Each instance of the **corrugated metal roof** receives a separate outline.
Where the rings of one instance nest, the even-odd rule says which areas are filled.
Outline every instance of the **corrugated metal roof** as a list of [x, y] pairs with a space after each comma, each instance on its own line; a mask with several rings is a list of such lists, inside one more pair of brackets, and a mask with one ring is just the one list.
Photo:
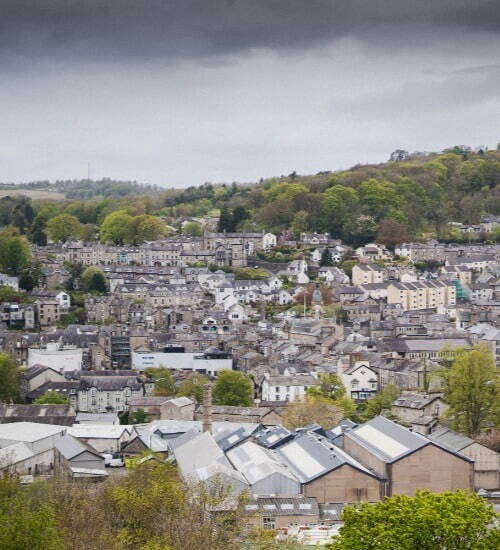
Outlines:
[[33, 442], [59, 434], [63, 434], [70, 429], [65, 426], [30, 422], [17, 422], [13, 423], [0, 425], [0, 439], [4, 439], [16, 441]]
[[18, 442], [0, 449], [0, 467], [3, 468], [17, 463], [32, 457], [35, 455], [24, 442]]

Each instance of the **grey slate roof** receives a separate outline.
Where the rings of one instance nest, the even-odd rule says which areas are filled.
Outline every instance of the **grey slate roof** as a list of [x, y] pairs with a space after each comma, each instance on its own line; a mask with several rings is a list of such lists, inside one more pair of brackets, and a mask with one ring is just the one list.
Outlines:
[[91, 452], [101, 459], [101, 457], [97, 451], [89, 445], [84, 443], [76, 438], [67, 434], [62, 437], [56, 442], [55, 447], [68, 461], [86, 451]]
[[71, 426], [74, 422], [77, 415], [70, 405], [62, 404], [51, 404], [47, 405], [29, 404], [4, 404], [0, 403], [0, 424], [7, 424], [23, 422], [31, 422], [39, 424], [50, 424], [60, 426]]
[[307, 432], [294, 440], [280, 447], [277, 452], [284, 462], [288, 464], [295, 475], [303, 483], [307, 483], [322, 476], [327, 473], [340, 467], [347, 464], [371, 476], [375, 475], [367, 469], [344, 451], [325, 438], [315, 433]]
[[48, 369], [53, 370], [56, 372], [55, 370], [48, 366], [40, 364], [36, 364], [31, 367], [25, 370], [23, 374], [24, 378], [27, 380], [29, 380], [35, 377], [41, 373]]
[[262, 427], [254, 436], [256, 441], [265, 448], [272, 449], [277, 447], [293, 439], [294, 435], [282, 425], [275, 425], [277, 426]]
[[437, 399], [442, 397], [439, 395], [430, 395], [414, 393], [409, 394], [405, 394], [399, 397], [393, 404], [393, 406], [400, 407], [415, 409], [422, 409]]
[[259, 426], [257, 423], [253, 425], [243, 425], [235, 429], [231, 428], [219, 432], [215, 435], [215, 439], [220, 448], [224, 451], [226, 451], [246, 440], [257, 430]]
[[454, 452], [458, 452], [474, 443], [474, 440], [453, 431], [443, 426], [435, 430], [427, 436], [430, 440], [454, 451]]

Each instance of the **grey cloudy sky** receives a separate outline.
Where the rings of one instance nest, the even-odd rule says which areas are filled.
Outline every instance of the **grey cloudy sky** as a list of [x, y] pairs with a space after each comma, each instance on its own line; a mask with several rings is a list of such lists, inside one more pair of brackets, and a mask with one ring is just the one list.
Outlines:
[[494, 0], [42, 0], [0, 0], [0, 181], [85, 178], [89, 161], [93, 178], [108, 176], [179, 187], [211, 181], [254, 181], [261, 177], [297, 172], [308, 173], [385, 160], [393, 149], [436, 150], [458, 143], [495, 146], [500, 139], [500, 1]]

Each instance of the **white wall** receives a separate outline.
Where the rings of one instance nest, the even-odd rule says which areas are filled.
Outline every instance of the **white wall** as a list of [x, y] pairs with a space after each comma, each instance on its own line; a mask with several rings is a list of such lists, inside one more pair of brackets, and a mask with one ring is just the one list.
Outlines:
[[203, 370], [212, 375], [221, 370], [232, 370], [232, 358], [226, 359], [203, 359], [203, 354], [197, 353], [172, 353], [154, 352], [142, 353], [132, 352], [132, 368], [141, 371], [150, 367], [164, 367], [172, 369], [194, 371], [199, 371]]

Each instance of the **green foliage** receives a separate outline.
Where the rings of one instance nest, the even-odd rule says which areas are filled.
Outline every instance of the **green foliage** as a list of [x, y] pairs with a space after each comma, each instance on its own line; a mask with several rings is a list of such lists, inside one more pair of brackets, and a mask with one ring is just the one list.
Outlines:
[[107, 282], [106, 277], [103, 271], [95, 266], [90, 266], [85, 269], [81, 275], [81, 285], [83, 290], [87, 292], [97, 292], [102, 294], [107, 292]]
[[9, 286], [4, 285], [0, 285], [0, 303], [7, 302], [21, 302], [23, 299], [23, 294]]
[[326, 548], [330, 550], [489, 550], [500, 547], [500, 532], [498, 526], [489, 528], [491, 523], [497, 516], [492, 509], [482, 498], [465, 491], [445, 492], [438, 495], [427, 491], [418, 491], [414, 497], [400, 495], [387, 498], [380, 502], [344, 507], [342, 518], [345, 524], [340, 529], [340, 536], [335, 538]]
[[134, 216], [130, 214], [125, 210], [116, 210], [105, 217], [101, 225], [100, 237], [101, 241], [105, 243], [110, 242], [118, 245], [129, 244], [137, 245], [145, 241], [158, 239], [163, 237], [166, 233], [166, 227], [158, 217], [146, 214], [142, 214]]
[[4, 353], [0, 353], [0, 402], [5, 402], [16, 401], [19, 396], [19, 380], [18, 369], [14, 359], [9, 355]]
[[202, 236], [203, 234], [203, 230], [202, 225], [195, 221], [185, 224], [182, 230], [182, 233], [186, 235], [193, 236]]
[[35, 400], [35, 404], [69, 404], [70, 402], [69, 398], [66, 397], [55, 391], [49, 390], [41, 396]]
[[143, 408], [139, 408], [137, 411], [129, 412], [128, 417], [128, 424], [143, 424], [149, 422], [149, 415]]
[[[398, 387], [390, 383], [389, 385], [385, 386], [381, 392], [365, 402], [361, 416], [363, 421], [367, 421], [379, 415], [385, 411], [389, 411], [393, 403], [400, 395], [400, 391]], [[390, 413], [388, 415], [390, 418]]]
[[132, 236], [132, 217], [124, 210], [118, 210], [113, 212], [106, 217], [101, 225], [100, 234], [101, 242], [107, 243], [110, 242], [118, 245], [122, 245], [131, 240]]
[[57, 513], [51, 502], [43, 501], [37, 493], [38, 485], [27, 488], [22, 488], [17, 479], [6, 476], [0, 476], [0, 549], [5, 550], [63, 550], [64, 546], [61, 533], [57, 526]]
[[48, 220], [46, 225], [48, 234], [53, 241], [60, 242], [65, 242], [72, 238], [76, 238], [80, 237], [81, 227], [80, 221], [76, 217], [69, 214], [61, 214]]
[[214, 403], [219, 405], [238, 406], [253, 406], [253, 385], [251, 379], [243, 373], [238, 371], [222, 370], [218, 374], [213, 393]]
[[37, 245], [41, 246], [45, 246], [47, 243], [47, 237], [45, 229], [46, 229], [47, 218], [39, 213], [35, 218], [32, 223], [29, 234], [32, 242]]
[[329, 429], [337, 425], [344, 417], [344, 412], [341, 406], [337, 403], [328, 398], [320, 396], [306, 396], [306, 399], [302, 401], [292, 401], [287, 404], [284, 410], [283, 417], [283, 425], [291, 430], [312, 424], [317, 423], [325, 429]]
[[182, 396], [192, 398], [198, 403], [201, 403], [203, 399], [203, 386], [209, 382], [208, 378], [202, 374], [196, 373], [192, 373], [180, 384], [179, 389], [177, 393], [178, 396]]
[[25, 237], [17, 235], [16, 233], [8, 230], [5, 230], [0, 233], [0, 269], [5, 272], [12, 274], [19, 274], [23, 268], [27, 266], [31, 259], [31, 249], [29, 243]]
[[36, 262], [32, 262], [24, 267], [19, 273], [19, 287], [27, 291], [31, 291], [34, 288], [39, 285], [40, 280], [42, 276], [42, 268], [41, 263]]
[[291, 224], [291, 228], [293, 233], [296, 238], [299, 238], [301, 233], [307, 231], [309, 227], [309, 213], [303, 210], [299, 210], [301, 211], [296, 212], [294, 216]]
[[159, 396], [172, 396], [176, 394], [176, 388], [173, 380], [171, 371], [169, 368], [161, 367], [155, 368], [151, 367], [144, 370], [145, 375], [154, 382], [154, 395]]
[[310, 397], [321, 396], [335, 401], [345, 396], [346, 390], [339, 376], [333, 373], [321, 373], [319, 376], [319, 385], [308, 388], [307, 393]]
[[437, 374], [441, 375], [445, 384], [445, 399], [449, 406], [446, 414], [451, 420], [455, 429], [471, 437], [478, 435], [482, 429], [491, 425], [500, 426], [500, 375], [493, 357], [488, 349], [484, 347], [476, 347], [471, 350], [459, 350], [450, 368], [441, 369]]
[[233, 268], [232, 272], [233, 271], [235, 275], [235, 279], [242, 280], [257, 280], [266, 279], [269, 277], [269, 273], [264, 270], [259, 268], [243, 267], [239, 267], [237, 268]]

